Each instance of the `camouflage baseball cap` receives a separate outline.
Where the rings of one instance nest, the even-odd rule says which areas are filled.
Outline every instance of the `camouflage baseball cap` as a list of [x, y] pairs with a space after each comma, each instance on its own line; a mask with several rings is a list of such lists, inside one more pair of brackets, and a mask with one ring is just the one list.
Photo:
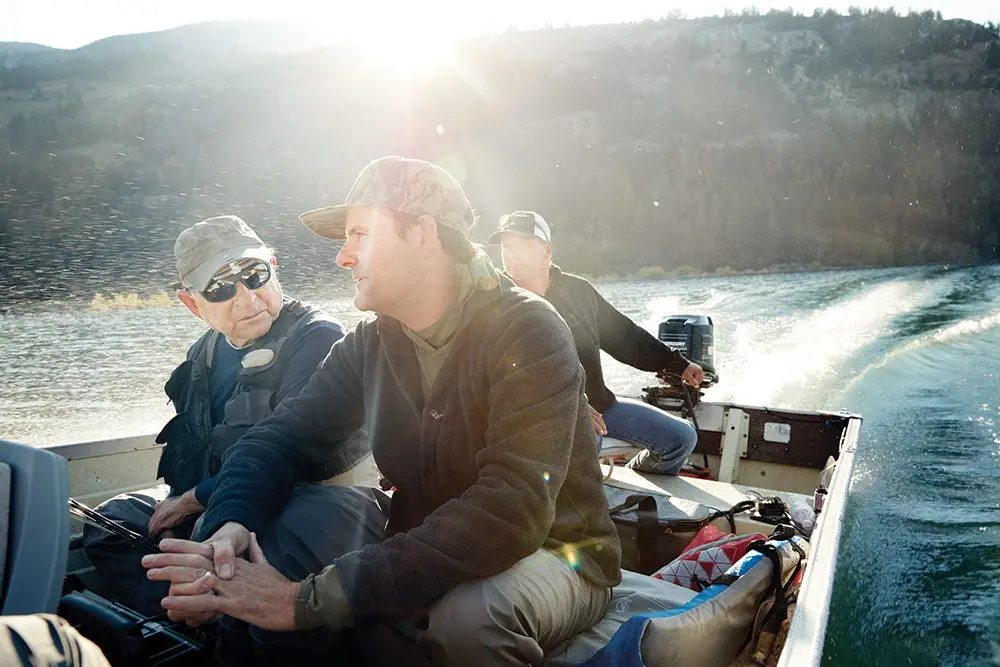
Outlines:
[[181, 232], [175, 243], [174, 250], [180, 282], [176, 287], [182, 286], [192, 291], [202, 292], [221, 267], [245, 258], [249, 258], [270, 261], [272, 255], [271, 251], [245, 221], [234, 215], [222, 215], [201, 221]]
[[416, 217], [423, 215], [433, 216], [438, 224], [448, 227], [467, 237], [475, 221], [475, 214], [460, 184], [448, 171], [427, 161], [397, 156], [386, 156], [370, 162], [359, 174], [346, 198], [345, 204], [311, 210], [299, 215], [301, 222], [318, 235], [336, 239], [344, 239], [347, 213], [352, 207], [376, 205]]

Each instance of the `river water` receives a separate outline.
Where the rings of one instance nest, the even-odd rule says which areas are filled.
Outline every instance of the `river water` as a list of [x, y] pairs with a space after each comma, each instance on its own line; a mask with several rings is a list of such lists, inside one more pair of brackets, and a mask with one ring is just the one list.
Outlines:
[[[665, 314], [702, 313], [714, 318], [719, 382], [705, 398], [801, 409], [849, 410], [865, 417], [836, 580], [824, 665], [1000, 665], [1000, 324], [1000, 266], [958, 268], [934, 267], [598, 283], [599, 290], [617, 307], [652, 332]], [[102, 313], [61, 309], [14, 310], [0, 317], [0, 353], [5, 362], [0, 392], [0, 438], [41, 445], [154, 432], [172, 415], [161, 386], [204, 326], [180, 306], [172, 308]], [[350, 327], [361, 318], [345, 286], [285, 285], [290, 294], [321, 306]], [[607, 383], [620, 394], [636, 394], [651, 378], [606, 357]]]

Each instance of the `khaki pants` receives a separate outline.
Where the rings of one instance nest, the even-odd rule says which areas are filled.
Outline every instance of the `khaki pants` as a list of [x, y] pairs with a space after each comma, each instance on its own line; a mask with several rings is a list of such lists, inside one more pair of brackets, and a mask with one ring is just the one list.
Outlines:
[[554, 554], [541, 549], [506, 571], [488, 579], [464, 583], [445, 595], [430, 607], [425, 618], [414, 619], [418, 628], [416, 643], [435, 665], [464, 666], [541, 665], [546, 651], [597, 623], [605, 615], [611, 593], [610, 589], [596, 586], [583, 579], [568, 565]]
[[[504, 572], [487, 579], [466, 582], [441, 597], [413, 618], [400, 619], [388, 625], [357, 625], [346, 634], [359, 655], [358, 662], [369, 667], [430, 664], [469, 667], [489, 667], [495, 665], [541, 665], [546, 651], [597, 623], [606, 612], [612, 591], [588, 583], [556, 555], [540, 549]], [[262, 547], [272, 565], [294, 580], [318, 571], [344, 553], [382, 539], [383, 511], [389, 500], [381, 490], [344, 487], [319, 487], [297, 490], [277, 522], [263, 537]], [[335, 655], [340, 665], [352, 664], [344, 651], [343, 640], [324, 630], [275, 634], [255, 628], [249, 630], [259, 662], [273, 666], [312, 664]], [[247, 664], [246, 660], [235, 657], [225, 664]]]

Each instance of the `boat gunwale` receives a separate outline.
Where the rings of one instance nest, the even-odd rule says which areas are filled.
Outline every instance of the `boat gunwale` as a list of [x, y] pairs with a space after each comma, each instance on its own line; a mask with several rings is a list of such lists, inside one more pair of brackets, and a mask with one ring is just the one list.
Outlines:
[[100, 440], [58, 444], [38, 447], [59, 455], [69, 461], [107, 456], [132, 452], [155, 449], [162, 449], [164, 445], [155, 443], [156, 433], [145, 434]]
[[835, 471], [822, 512], [823, 517], [810, 539], [810, 554], [798, 595], [796, 608], [777, 667], [818, 667], [821, 663], [825, 646], [827, 627], [848, 498], [853, 475], [855, 453], [859, 442], [862, 423], [862, 417], [852, 417], [845, 429]]
[[[38, 447], [60, 455], [69, 461], [153, 449], [160, 449], [165, 445], [154, 442], [158, 433], [146, 433], [137, 435], [105, 439], [44, 445]], [[849, 420], [855, 419], [860, 420], [862, 416], [844, 411], [838, 412], [823, 410], [801, 410], [761, 406], [731, 402], [700, 401], [696, 407], [703, 409], [707, 407], [747, 409], [765, 412], [804, 416], [833, 417]], [[713, 428], [703, 428], [707, 431], [718, 431]]]

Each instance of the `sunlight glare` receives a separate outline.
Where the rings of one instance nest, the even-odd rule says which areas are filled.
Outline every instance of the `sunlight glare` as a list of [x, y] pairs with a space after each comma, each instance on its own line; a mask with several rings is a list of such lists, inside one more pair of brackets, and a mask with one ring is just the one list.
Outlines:
[[[436, 69], [450, 61], [455, 44], [462, 34], [461, 15], [444, 12], [430, 11], [419, 3], [400, 3], [379, 13], [377, 7], [359, 7], [351, 16], [341, 17], [341, 23], [348, 28], [347, 41], [355, 46], [366, 60], [406, 73], [421, 73]], [[386, 20], [385, 12], [391, 13], [391, 20]]]

